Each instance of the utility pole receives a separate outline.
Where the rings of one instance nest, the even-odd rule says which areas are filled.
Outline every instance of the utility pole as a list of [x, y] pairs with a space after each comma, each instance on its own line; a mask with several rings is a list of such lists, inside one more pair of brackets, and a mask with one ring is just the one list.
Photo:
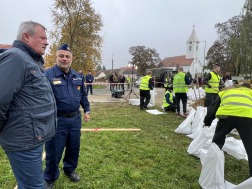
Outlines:
[[203, 70], [203, 75], [204, 77], [204, 72], [205, 60], [205, 55], [206, 45], [206, 41], [201, 41], [199, 42], [204, 42], [205, 43], [204, 52], [204, 57]]
[[112, 55], [112, 75], [113, 73], [113, 58], [114, 52]]

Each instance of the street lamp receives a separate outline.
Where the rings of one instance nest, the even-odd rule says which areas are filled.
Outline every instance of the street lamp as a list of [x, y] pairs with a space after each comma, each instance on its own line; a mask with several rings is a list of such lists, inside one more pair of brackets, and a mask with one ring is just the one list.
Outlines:
[[113, 58], [114, 52], [112, 55], [112, 75], [113, 73]]
[[130, 98], [131, 93], [134, 93], [137, 98], [138, 98], [137, 94], [134, 92], [132, 88], [133, 88], [133, 80], [134, 82], [133, 77], [133, 72], [135, 63], [131, 62], [128, 62], [128, 66], [129, 68], [131, 64], [132, 66], [132, 76], [131, 80], [132, 78], [131, 83], [131, 87], [130, 91], [126, 97], [125, 100], [129, 97]]
[[201, 41], [199, 42], [204, 42], [205, 43], [204, 52], [204, 57], [203, 70], [203, 75], [204, 77], [204, 72], [205, 60], [205, 55], [206, 45], [206, 41]]

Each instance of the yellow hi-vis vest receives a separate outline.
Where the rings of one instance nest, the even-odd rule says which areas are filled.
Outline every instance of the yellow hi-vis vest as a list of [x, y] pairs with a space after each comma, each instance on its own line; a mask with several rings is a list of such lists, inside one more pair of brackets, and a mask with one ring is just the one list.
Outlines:
[[[210, 86], [211, 84], [211, 88], [207, 88], [209, 87], [206, 85], [205, 86], [205, 92], [208, 93], [218, 93], [220, 80], [220, 76], [219, 75], [214, 73], [215, 72], [210, 72], [211, 76], [211, 78], [208, 82]], [[217, 90], [214, 90], [215, 89]]]
[[176, 74], [174, 77], [173, 83], [173, 87], [174, 93], [184, 93], [188, 92], [188, 88], [185, 82], [185, 73], [181, 73], [183, 72]]
[[220, 92], [219, 95], [221, 99], [221, 103], [216, 113], [216, 117], [218, 118], [222, 115], [231, 116], [243, 117], [252, 118], [252, 90], [245, 87], [241, 87], [241, 88], [232, 89], [225, 91]]
[[149, 81], [151, 77], [148, 75], [144, 76], [146, 77], [141, 78], [141, 82], [140, 87], [139, 89], [144, 90], [150, 90], [149, 85]]
[[[171, 85], [168, 85], [168, 79], [166, 77], [165, 80], [164, 87], [171, 87]], [[169, 82], [171, 82], [171, 79], [169, 79]]]
[[130, 82], [131, 78], [129, 76], [127, 79], [128, 84], [129, 83], [131, 83], [131, 80]]
[[167, 107], [171, 104], [167, 103], [166, 98], [166, 94], [169, 93], [170, 95], [169, 99], [171, 103], [172, 102], [173, 104], [173, 97], [172, 93], [169, 92], [169, 91], [166, 91], [165, 95], [164, 93], [163, 103], [163, 107]]

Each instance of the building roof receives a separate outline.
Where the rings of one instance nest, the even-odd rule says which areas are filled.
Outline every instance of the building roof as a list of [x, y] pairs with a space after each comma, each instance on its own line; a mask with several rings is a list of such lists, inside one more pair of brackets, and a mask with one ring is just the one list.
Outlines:
[[9, 49], [13, 46], [11, 45], [0, 44], [0, 49]]
[[158, 67], [169, 67], [184, 66], [190, 66], [192, 63], [194, 59], [195, 58], [186, 59], [186, 55], [181, 55], [183, 56], [168, 57], [162, 60], [159, 65]]
[[132, 67], [121, 67], [120, 69], [129, 70], [127, 69], [132, 69]]
[[193, 42], [199, 42], [199, 40], [193, 27], [193, 30], [190, 36], [187, 41], [188, 44], [190, 41]]
[[95, 77], [98, 77], [103, 71], [104, 70], [100, 70], [95, 72]]
[[[128, 69], [124, 71], [123, 74], [130, 74], [131, 76], [132, 72], [132, 69]], [[133, 74], [138, 74], [137, 70], [135, 68], [133, 71]]]

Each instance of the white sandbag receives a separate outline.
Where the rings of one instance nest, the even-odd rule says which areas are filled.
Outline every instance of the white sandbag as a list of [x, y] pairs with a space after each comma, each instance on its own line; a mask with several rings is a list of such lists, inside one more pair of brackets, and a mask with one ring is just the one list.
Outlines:
[[[155, 90], [150, 90], [150, 92], [151, 98], [149, 104], [148, 103], [147, 107], [154, 107], [155, 105]], [[154, 89], [155, 89], [155, 88], [154, 87]]]
[[226, 152], [239, 160], [242, 159], [248, 160], [248, 157], [245, 149], [243, 144], [241, 140], [238, 140], [232, 137], [227, 137], [225, 141], [225, 143], [223, 147], [222, 146], [222, 150]]
[[212, 142], [213, 137], [215, 133], [216, 128], [218, 120], [217, 118], [215, 119], [214, 119], [212, 123], [210, 128], [211, 134], [212, 135], [205, 144], [203, 148], [204, 149], [209, 150], [209, 148]]
[[188, 117], [181, 123], [175, 131], [176, 133], [183, 134], [190, 134], [192, 133], [191, 126], [191, 122], [193, 121], [195, 113], [196, 113], [195, 109], [192, 108], [190, 112], [189, 113]]
[[[209, 148], [211, 144], [211, 142], [215, 132], [216, 124], [212, 124], [213, 126], [208, 127], [204, 127], [199, 133], [196, 137], [190, 144], [187, 151], [190, 154], [200, 158], [201, 150], [202, 149], [207, 149]], [[210, 142], [209, 147], [207, 148], [206, 145], [207, 142]]]
[[129, 99], [129, 104], [136, 105], [138, 105], [139, 107], [140, 103], [140, 99]]
[[[202, 131], [203, 127], [202, 127], [204, 119], [205, 118], [207, 109], [203, 107], [199, 106], [198, 105], [197, 110], [194, 121], [192, 124], [192, 134], [186, 136], [192, 139], [195, 139], [198, 134]], [[196, 118], [197, 114], [197, 112], [199, 112], [198, 117], [199, 118]], [[196, 126], [195, 128], [196, 124], [198, 124], [197, 127]]]
[[229, 189], [251, 189], [252, 187], [252, 178], [250, 178], [248, 179], [236, 186], [232, 188]]
[[233, 184], [225, 180], [224, 183], [225, 181], [225, 189], [233, 189], [236, 185]]
[[237, 136], [239, 136], [238, 130], [237, 132], [236, 129], [234, 129], [229, 133]]
[[206, 150], [202, 150], [200, 159], [202, 166], [202, 170], [199, 178], [199, 182], [200, 186], [204, 189], [225, 189], [224, 178], [224, 155], [223, 153], [215, 143], [212, 143], [208, 151]]
[[195, 132], [203, 116], [204, 112], [204, 107], [200, 106], [197, 106], [197, 109], [195, 117], [192, 123], [192, 132]]

